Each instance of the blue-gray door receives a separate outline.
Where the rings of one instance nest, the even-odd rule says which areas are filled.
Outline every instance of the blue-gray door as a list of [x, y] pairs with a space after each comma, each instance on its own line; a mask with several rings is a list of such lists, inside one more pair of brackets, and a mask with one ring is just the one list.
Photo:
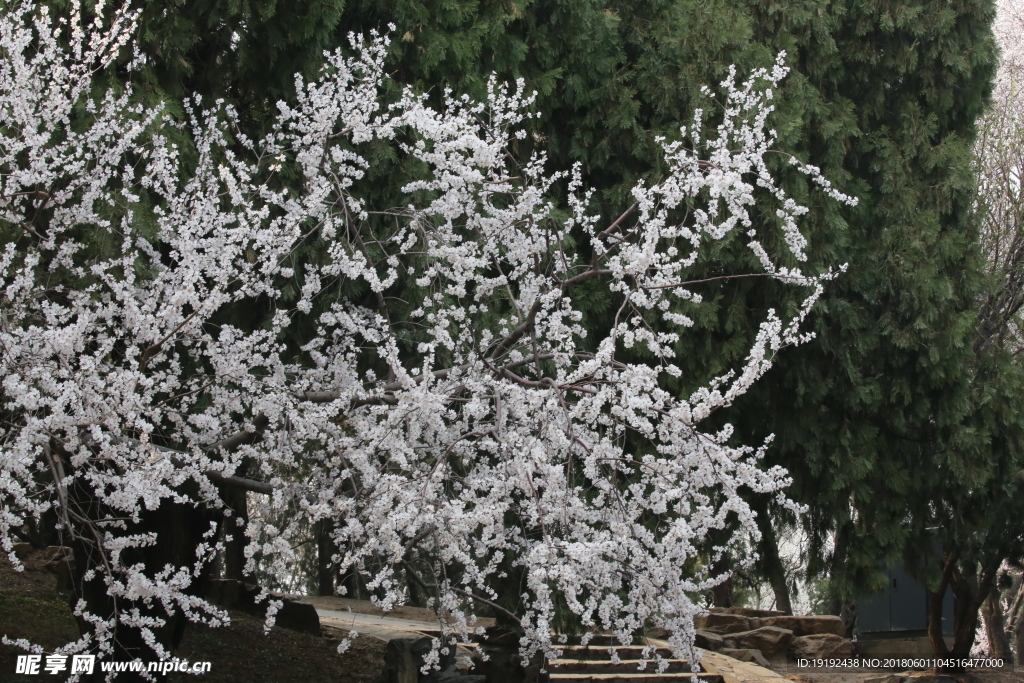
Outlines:
[[[901, 564], [887, 568], [888, 588], [858, 603], [858, 630], [863, 634], [909, 631], [927, 631], [928, 601], [927, 594], [923, 586], [914, 581]], [[951, 590], [947, 590], [943, 603], [942, 627], [944, 635], [952, 635], [953, 596]]]

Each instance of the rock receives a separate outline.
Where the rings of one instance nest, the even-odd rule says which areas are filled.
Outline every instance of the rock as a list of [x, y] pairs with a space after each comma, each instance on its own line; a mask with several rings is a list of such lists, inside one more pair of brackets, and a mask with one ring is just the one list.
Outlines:
[[818, 634], [814, 635], [800, 636], [793, 638], [791, 652], [798, 658], [806, 658], [810, 659], [819, 658], [850, 656], [854, 655], [854, 647], [852, 642], [835, 634]]
[[764, 610], [741, 607], [734, 607], [724, 608], [714, 607], [709, 610], [713, 613], [728, 614], [744, 616], [751, 618], [760, 618], [778, 616], [784, 616], [786, 612], [775, 610]]
[[892, 674], [864, 680], [862, 683], [905, 683], [906, 677], [898, 675], [893, 675]]
[[669, 630], [659, 627], [646, 628], [645, 637], [650, 639], [667, 640], [670, 635]]
[[453, 665], [440, 671], [434, 670], [425, 675], [421, 674], [419, 681], [422, 683], [447, 683], [453, 679], [461, 677], [461, 674], [457, 671], [456, 667]]
[[473, 672], [476, 666], [473, 652], [460, 647], [457, 649], [455, 666], [458, 673], [465, 675]]
[[751, 624], [751, 620], [744, 616], [718, 613], [711, 613], [706, 616], [698, 619], [696, 624], [698, 629], [723, 634], [737, 633], [747, 631], [758, 626]]
[[766, 626], [754, 630], [726, 635], [724, 639], [726, 647], [734, 649], [753, 649], [760, 650], [765, 657], [770, 658], [786, 651], [793, 639], [793, 631], [773, 626]]
[[276, 615], [276, 624], [284, 628], [321, 636], [321, 630], [318, 613], [313, 605], [297, 602], [283, 597], [284, 603]]
[[13, 545], [13, 551], [15, 555], [19, 560], [24, 561], [32, 551], [32, 546], [28, 543], [17, 543]]
[[696, 630], [695, 645], [703, 649], [715, 651], [719, 650], [725, 646], [723, 637], [713, 632], [701, 630]]
[[[421, 676], [421, 681], [428, 681], [432, 682], [450, 679], [460, 675], [456, 670], [457, 646], [453, 638], [446, 645], [442, 644], [439, 651], [439, 670], [433, 670], [425, 676]], [[428, 653], [433, 649], [433, 638], [425, 637], [417, 640], [413, 647], [414, 654], [417, 658], [418, 665], [422, 666]]]
[[774, 626], [790, 630], [797, 636], [803, 636], [823, 634], [833, 634], [841, 637], [845, 636], [846, 631], [843, 621], [840, 617], [829, 615], [825, 616], [781, 616], [767, 617], [761, 620], [763, 626]]
[[384, 659], [384, 664], [379, 683], [417, 683], [419, 676], [419, 665], [413, 652], [413, 644], [422, 638], [402, 638], [400, 639], [392, 639], [388, 643]]
[[61, 546], [48, 546], [41, 555], [45, 558], [42, 568], [56, 576], [56, 592], [61, 593], [73, 592], [74, 587], [74, 570], [75, 566], [72, 548]]
[[58, 561], [73, 558], [73, 550], [71, 547], [63, 546], [48, 546], [42, 552], [46, 561]]
[[440, 671], [435, 670], [424, 676], [419, 673], [433, 645], [433, 639], [425, 636], [416, 638], [401, 638], [389, 640], [384, 659], [384, 665], [380, 679], [381, 683], [415, 683], [419, 682], [472, 683], [463, 679], [473, 677], [465, 677], [459, 674], [456, 668], [456, 649], [454, 645], [449, 645], [440, 652]]
[[769, 669], [769, 663], [760, 651], [748, 649], [740, 649], [724, 648], [719, 653], [741, 661], [753, 663]]

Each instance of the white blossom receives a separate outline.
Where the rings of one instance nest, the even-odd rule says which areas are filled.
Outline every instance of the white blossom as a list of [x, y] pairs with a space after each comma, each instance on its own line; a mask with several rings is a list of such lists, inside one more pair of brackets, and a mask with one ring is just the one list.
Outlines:
[[[108, 25], [84, 25], [75, 2], [70, 46], [58, 43], [45, 8], [9, 2], [0, 13], [0, 222], [11, 239], [0, 253], [0, 371], [4, 419], [0, 440], [0, 541], [14, 563], [11, 530], [55, 506], [65, 532], [95, 546], [110, 595], [183, 611], [191, 620], [222, 625], [227, 614], [187, 592], [220, 547], [208, 533], [192, 565], [152, 573], [122, 560], [123, 550], [160, 542], [124, 529], [166, 500], [223, 509], [217, 487], [248, 461], [254, 501], [268, 511], [290, 505], [301, 512], [276, 529], [256, 510], [245, 532], [250, 569], [258, 557], [280, 569], [291, 559], [296, 529], [323, 518], [333, 520], [341, 570], [356, 568], [389, 607], [404, 599], [395, 572], [417, 557], [435, 569], [421, 578], [445, 627], [469, 637], [479, 608], [493, 609], [506, 560], [525, 571], [520, 620], [523, 655], [558, 653], [551, 632], [559, 599], [588, 627], [611, 630], [624, 643], [647, 622], [668, 628], [676, 651], [692, 659], [698, 595], [722, 579], [710, 567], [738, 539], [758, 532], [744, 490], [785, 495], [786, 471], [759, 466], [766, 448], [735, 445], [730, 428], [705, 432], [700, 423], [730, 404], [768, 370], [780, 349], [808, 339], [799, 327], [832, 272], [815, 275], [778, 264], [804, 260], [808, 246], [797, 225], [807, 209], [786, 196], [764, 162], [776, 138], [768, 126], [772, 89], [786, 73], [782, 60], [740, 82], [734, 69], [722, 84], [723, 122], [707, 139], [701, 111], [674, 141], [662, 141], [669, 172], [661, 182], [634, 187], [635, 204], [610, 226], [588, 211], [593, 194], [580, 167], [550, 172], [542, 152], [518, 166], [509, 152], [510, 140], [522, 139], [533, 99], [521, 81], [508, 87], [492, 79], [484, 102], [448, 93], [440, 110], [409, 89], [391, 105], [381, 99], [387, 36], [352, 37], [349, 50], [332, 53], [318, 79], [296, 82], [296, 99], [280, 103], [272, 132], [253, 141], [240, 134], [232, 107], [188, 100], [185, 122], [173, 122], [164, 111], [135, 104], [131, 87], [95, 96], [93, 77], [131, 40], [134, 16], [122, 9]], [[792, 320], [769, 311], [742, 366], [682, 398], [664, 387], [680, 373], [673, 345], [686, 333], [704, 290], [691, 280], [710, 241], [745, 239], [768, 277], [805, 291], [805, 304]], [[405, 208], [375, 206], [362, 145], [387, 140], [429, 171], [407, 187]], [[87, 614], [82, 603], [77, 613], [96, 628], [88, 642], [109, 653], [116, 620], [140, 629], [163, 658], [153, 633], [160, 621], [125, 608], [109, 619]], [[617, 311], [605, 330], [587, 329], [576, 293], [588, 281], [611, 291]], [[424, 293], [414, 320], [391, 320], [385, 296], [399, 281], [416, 283]], [[754, 233], [753, 206], [769, 201], [776, 217], [787, 253], [771, 254]], [[378, 307], [328, 299], [325, 291], [364, 281]], [[226, 322], [225, 310], [267, 309], [274, 313], [251, 331]], [[85, 486], [104, 513], [84, 519], [67, 498]], [[709, 532], [739, 526], [710, 556], [702, 554]], [[795, 162], [826, 194], [848, 203], [813, 167]], [[571, 196], [557, 219], [553, 187], [565, 180]], [[318, 236], [328, 245], [315, 258], [302, 258], [303, 246]], [[197, 156], [187, 164], [172, 139], [189, 138]], [[275, 179], [286, 165], [302, 177], [288, 188]], [[309, 329], [298, 356], [284, 339]], [[583, 261], [573, 242], [588, 240], [594, 257]], [[282, 292], [301, 273], [295, 304]], [[419, 346], [403, 347], [414, 324]], [[270, 602], [268, 628], [280, 604]]]

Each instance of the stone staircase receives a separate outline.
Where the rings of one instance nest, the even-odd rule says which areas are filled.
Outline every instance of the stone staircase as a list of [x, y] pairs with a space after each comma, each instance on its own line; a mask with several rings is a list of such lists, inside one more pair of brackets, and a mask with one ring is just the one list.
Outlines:
[[574, 683], [678, 683], [695, 681], [698, 677], [706, 683], [726, 683], [721, 676], [701, 669], [701, 673], [692, 673], [689, 661], [672, 659], [672, 651], [659, 647], [656, 653], [668, 662], [668, 668], [659, 674], [655, 662], [648, 660], [645, 670], [641, 671], [639, 665], [643, 650], [642, 646], [618, 646], [614, 649], [620, 661], [613, 662], [609, 651], [610, 641], [605, 638], [594, 638], [587, 647], [575, 643], [558, 647], [563, 651], [560, 659], [549, 661], [547, 665], [548, 679], [551, 683], [559, 682]]
[[[442, 672], [428, 676], [418, 675], [418, 667], [422, 659], [415, 651], [409, 659], [408, 681], [417, 680], [421, 683], [688, 683], [699, 679], [705, 683], [727, 683], [726, 677], [705, 668], [699, 668], [699, 673], [693, 673], [689, 661], [673, 658], [672, 651], [666, 647], [657, 647], [656, 654], [669, 664], [665, 671], [658, 672], [656, 663], [648, 658], [645, 670], [638, 669], [644, 649], [641, 645], [621, 646], [608, 635], [595, 636], [586, 647], [580, 644], [580, 636], [569, 636], [566, 644], [557, 646], [562, 653], [560, 659], [548, 661], [543, 670], [539, 661], [522, 668], [518, 653], [518, 638], [506, 634], [484, 639], [474, 638], [472, 642], [451, 642], [455, 646], [442, 662]], [[396, 683], [407, 680], [397, 671], [398, 649], [404, 642], [410, 651], [430, 647], [430, 638], [442, 637], [439, 631], [422, 631], [421, 641], [394, 639], [389, 643], [382, 683]], [[614, 645], [618, 661], [613, 661], [609, 648]], [[482, 661], [480, 654], [487, 654], [487, 662]], [[655, 641], [651, 644], [668, 645], [662, 641]]]

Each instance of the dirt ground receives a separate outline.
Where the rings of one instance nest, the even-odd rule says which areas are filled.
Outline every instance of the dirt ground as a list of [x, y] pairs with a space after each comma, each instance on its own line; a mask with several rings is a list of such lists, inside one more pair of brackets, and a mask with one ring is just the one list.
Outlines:
[[54, 568], [46, 568], [50, 561], [58, 553], [54, 551], [32, 551], [27, 557], [23, 558], [24, 571], [17, 572], [5, 554], [0, 554], [0, 591], [7, 593], [15, 593], [27, 597], [50, 599], [57, 597], [57, 573]]
[[[368, 637], [359, 637], [343, 655], [335, 651], [344, 634], [325, 627], [323, 638], [284, 629], [275, 629], [268, 635], [263, 634], [263, 620], [239, 613], [232, 613], [232, 622], [229, 628], [190, 627], [175, 654], [191, 661], [212, 661], [211, 672], [201, 677], [204, 683], [238, 683], [260, 681], [288, 683], [299, 681], [334, 683], [376, 683], [379, 679], [387, 643]], [[197, 677], [184, 674], [171, 674], [163, 680], [178, 683], [196, 683]]]
[[[206, 683], [249, 683], [256, 681], [271, 683], [375, 683], [379, 680], [386, 644], [373, 638], [359, 637], [343, 655], [336, 652], [344, 634], [324, 627], [322, 637], [279, 628], [264, 636], [263, 620], [232, 610], [230, 627], [214, 629], [191, 624], [175, 654], [191, 661], [211, 661], [211, 671], [200, 679]], [[13, 639], [24, 638], [41, 645], [48, 651], [78, 638], [79, 631], [65, 596], [57, 593], [57, 575], [45, 568], [47, 553], [34, 551], [25, 559], [26, 571], [16, 573], [7, 558], [0, 556], [0, 633]], [[41, 676], [21, 676], [14, 674], [16, 655], [25, 653], [18, 648], [0, 645], [0, 683], [39, 683]], [[170, 674], [160, 680], [177, 683], [195, 683], [198, 678], [184, 674]], [[45, 675], [47, 681], [64, 680], [59, 676]]]

